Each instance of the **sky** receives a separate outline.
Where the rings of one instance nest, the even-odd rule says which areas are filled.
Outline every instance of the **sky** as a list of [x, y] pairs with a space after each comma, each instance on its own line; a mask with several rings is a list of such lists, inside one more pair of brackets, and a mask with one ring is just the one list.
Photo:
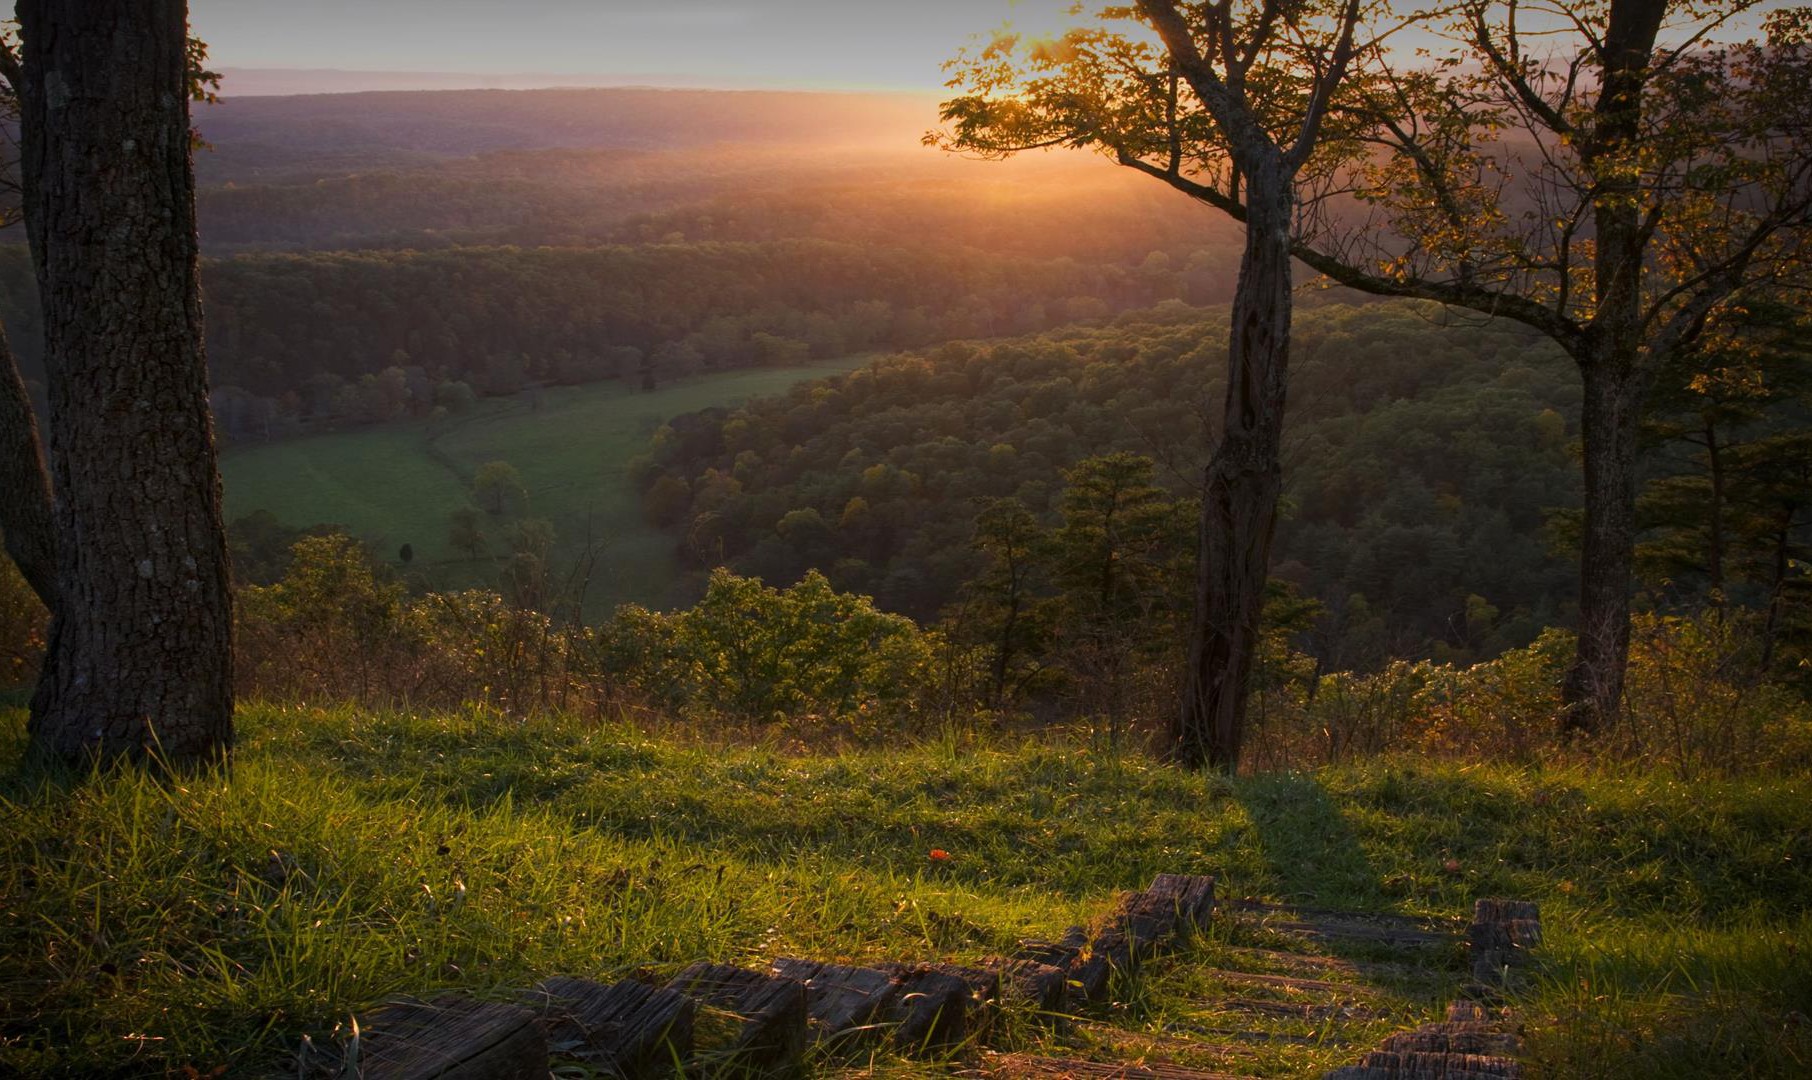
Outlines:
[[[1074, 0], [190, 0], [192, 30], [211, 45], [210, 65], [226, 73], [225, 93], [284, 93], [332, 90], [647, 84], [715, 87], [937, 92], [942, 86], [941, 64], [969, 41], [1006, 25], [1036, 37], [1070, 24], [1064, 12]], [[1764, 0], [1763, 11], [1794, 1]]]
[[[346, 71], [418, 73], [421, 85], [543, 85], [591, 82], [820, 89], [934, 91], [941, 86], [940, 65], [973, 35], [988, 33], [1008, 20], [1033, 33], [1057, 24], [1063, 4], [1054, 0], [312, 0], [191, 0], [191, 28], [211, 46], [210, 65], [228, 71], [227, 93], [234, 92], [235, 69], [334, 69]], [[238, 80], [253, 93], [271, 82], [245, 74]], [[448, 80], [446, 72], [490, 77]]]

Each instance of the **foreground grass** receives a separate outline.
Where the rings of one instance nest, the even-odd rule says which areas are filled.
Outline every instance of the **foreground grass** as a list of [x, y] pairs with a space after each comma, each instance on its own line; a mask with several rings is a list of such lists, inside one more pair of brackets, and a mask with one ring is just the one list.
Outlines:
[[[700, 375], [642, 393], [632, 380], [618, 380], [484, 401], [469, 415], [442, 422], [410, 420], [229, 450], [220, 461], [228, 520], [263, 509], [295, 528], [336, 523], [388, 555], [408, 542], [416, 556], [409, 569], [440, 589], [494, 584], [495, 569], [489, 557], [474, 561], [448, 544], [450, 513], [471, 503], [471, 482], [479, 466], [505, 460], [517, 467], [529, 496], [528, 514], [554, 523], [562, 566], [574, 563], [591, 543], [596, 562], [585, 604], [592, 612], [607, 613], [624, 601], [666, 606], [682, 599], [672, 538], [643, 519], [639, 497], [625, 472], [632, 458], [648, 451], [650, 438], [661, 424], [681, 414], [784, 392], [799, 383], [846, 372], [869, 362], [873, 355], [859, 354], [790, 368], [741, 370]], [[503, 526], [492, 527], [491, 554], [507, 551]]]
[[[646, 966], [663, 975], [696, 958], [754, 962], [785, 953], [851, 960], [979, 958], [1099, 913], [1117, 890], [1143, 885], [1158, 870], [1218, 873], [1224, 894], [1458, 917], [1482, 894], [1539, 900], [1549, 929], [1545, 974], [1524, 1002], [1539, 1073], [1552, 1076], [1802, 1075], [1812, 1062], [1812, 784], [1799, 777], [1685, 786], [1665, 778], [1393, 764], [1233, 781], [1185, 774], [1083, 745], [1001, 747], [951, 740], [888, 751], [811, 756], [690, 746], [625, 732], [470, 716], [410, 717], [252, 707], [242, 715], [242, 747], [231, 776], [159, 782], [131, 772], [72, 785], [13, 772], [0, 785], [0, 1074], [139, 1075], [228, 1066], [233, 1074], [281, 1071], [304, 1033], [323, 1039], [353, 1011], [391, 994], [455, 987], [498, 992], [556, 972], [604, 977]], [[1162, 1034], [1212, 1024], [1217, 954], [1254, 943], [1217, 931], [1194, 952], [1154, 970], [1072, 1039], [1160, 1054]], [[1354, 1047], [1309, 1046], [1237, 1062], [1239, 1072], [1304, 1076], [1354, 1055]], [[1390, 1004], [1391, 1028], [1437, 1012], [1452, 980], [1371, 988]], [[0, 755], [18, 757], [24, 718], [0, 713]], [[863, 1069], [911, 1072], [906, 1063], [877, 1061]]]

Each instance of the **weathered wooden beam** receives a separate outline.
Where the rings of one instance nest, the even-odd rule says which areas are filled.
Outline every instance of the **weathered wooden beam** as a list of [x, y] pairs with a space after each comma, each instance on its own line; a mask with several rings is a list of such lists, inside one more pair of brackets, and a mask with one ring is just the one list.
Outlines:
[[977, 1067], [958, 1075], [973, 1077], [1015, 1078], [1020, 1077], [1073, 1077], [1094, 1080], [1244, 1080], [1236, 1075], [1159, 1062], [1148, 1062], [1139, 1064], [1111, 1063], [1020, 1054], [990, 1055]]
[[630, 979], [608, 985], [584, 979], [557, 977], [545, 980], [524, 996], [524, 1003], [535, 1010], [553, 1054], [598, 1065], [627, 1078], [672, 1076], [693, 1055], [696, 1003], [685, 995]]
[[972, 990], [970, 982], [947, 966], [921, 965], [913, 967], [891, 967], [899, 989], [884, 1009], [884, 1019], [890, 1026], [895, 1047], [907, 1054], [932, 1054], [949, 1049], [962, 1042], [970, 1029]]
[[1065, 1008], [1072, 984], [1076, 997], [1083, 1001], [1099, 1000], [1104, 994], [1110, 972], [1106, 960], [1090, 964], [1086, 955], [1090, 938], [1088, 930], [1081, 926], [1071, 926], [1056, 943], [1031, 938], [1022, 940], [1019, 948], [1010, 959], [1053, 967], [1065, 973]]
[[1064, 969], [1030, 959], [1008, 958], [992, 962], [1001, 979], [1003, 1000], [1029, 1006], [1038, 1014], [1052, 1017], [1064, 1015], [1068, 1008], [1068, 972]]
[[1509, 1056], [1520, 1052], [1520, 1041], [1516, 1035], [1481, 1022], [1455, 1022], [1443, 1024], [1426, 1025], [1414, 1031], [1396, 1034], [1387, 1038], [1381, 1047], [1382, 1051], [1400, 1053], [1431, 1053], [1492, 1056]]
[[[839, 1046], [879, 1037], [889, 1038], [900, 1051], [911, 1054], [933, 1052], [953, 1046], [964, 1040], [973, 991], [969, 982], [951, 967], [893, 964], [873, 969], [792, 958], [780, 958], [771, 967], [776, 974], [803, 982], [807, 990], [812, 1040]], [[986, 984], [990, 993], [997, 992], [998, 981], [991, 973], [977, 971], [975, 976]]]
[[915, 971], [927, 970], [938, 975], [955, 979], [962, 984], [962, 1008], [963, 1030], [945, 1046], [965, 1038], [978, 1042], [986, 1038], [1002, 999], [1003, 983], [1001, 969], [990, 967], [970, 967], [952, 964], [935, 963], [926, 965], [888, 964], [882, 966], [903, 982], [907, 982]]
[[1206, 930], [1210, 925], [1215, 904], [1215, 877], [1207, 875], [1188, 875], [1158, 874], [1147, 891], [1155, 895], [1169, 898], [1173, 901], [1179, 917], [1185, 925], [1196, 930]]
[[384, 1005], [359, 1020], [358, 1035], [343, 1048], [339, 1075], [362, 1080], [546, 1080], [549, 1068], [548, 1044], [533, 1010], [510, 1004], [479, 1001], [451, 994], [426, 1002], [403, 1000]]
[[[666, 987], [690, 998], [703, 1007], [695, 1024], [697, 1049], [701, 1057], [710, 1056], [712, 1065], [744, 1071], [763, 1072], [787, 1071], [796, 1067], [806, 1047], [808, 1028], [806, 987], [798, 981], [740, 967], [700, 962], [689, 966]], [[718, 1018], [728, 1019], [728, 1030], [718, 1035], [707, 1021]]]
[[1520, 1080], [1522, 1073], [1519, 1063], [1509, 1059], [1476, 1055], [1429, 1053], [1397, 1053], [1381, 1051], [1368, 1054], [1359, 1065], [1338, 1069], [1328, 1074], [1327, 1080]]
[[1538, 906], [1531, 902], [1483, 899], [1475, 903], [1474, 917], [1466, 935], [1471, 955], [1472, 977], [1480, 987], [1488, 990], [1501, 989], [1532, 962], [1531, 951], [1541, 943], [1541, 927]]
[[889, 1004], [899, 989], [897, 981], [886, 971], [819, 962], [797, 958], [780, 958], [770, 966], [774, 974], [797, 981], [806, 987], [810, 1037], [815, 1042], [845, 1043], [862, 1036], [875, 1034]]
[[1485, 1009], [1471, 1002], [1457, 1002], [1449, 1008], [1447, 1022], [1426, 1024], [1414, 1030], [1390, 1035], [1379, 1050], [1368, 1054], [1357, 1064], [1333, 1071], [1325, 1080], [1519, 1080], [1522, 1066], [1513, 1057], [1521, 1051], [1521, 1038], [1502, 1021], [1489, 1020]]
[[1072, 974], [1082, 984], [1085, 998], [1097, 1001], [1104, 993], [1111, 971], [1131, 972], [1144, 961], [1174, 946], [1179, 938], [1207, 927], [1214, 905], [1214, 881], [1213, 877], [1159, 874], [1148, 889], [1126, 895], [1092, 941], [1087, 956], [1072, 968]]

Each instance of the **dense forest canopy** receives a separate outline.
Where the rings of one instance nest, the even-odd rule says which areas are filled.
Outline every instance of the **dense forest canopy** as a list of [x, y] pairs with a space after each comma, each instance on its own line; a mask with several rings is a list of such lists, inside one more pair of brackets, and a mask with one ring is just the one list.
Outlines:
[[[1101, 329], [1075, 329], [996, 344], [956, 344], [881, 361], [871, 368], [734, 410], [680, 417], [659, 434], [641, 476], [645, 508], [701, 566], [722, 561], [778, 584], [819, 568], [837, 587], [875, 595], [884, 606], [929, 620], [952, 602], [985, 561], [970, 545], [978, 507], [987, 499], [1013, 496], [1047, 521], [1055, 517], [1066, 470], [1085, 457], [1122, 449], [1155, 458], [1161, 484], [1187, 496], [1199, 470], [1205, 408], [1220, 392], [1211, 329], [1226, 313], [1177, 306], [1127, 316]], [[1565, 613], [1572, 575], [1544, 532], [1549, 511], [1576, 505], [1566, 368], [1555, 350], [1512, 324], [1444, 321], [1431, 307], [1331, 304], [1302, 313], [1276, 574], [1326, 606], [1317, 642], [1330, 666], [1368, 666], [1395, 655], [1483, 656], [1526, 641]], [[1490, 619], [1467, 618], [1473, 596], [1495, 610]]]

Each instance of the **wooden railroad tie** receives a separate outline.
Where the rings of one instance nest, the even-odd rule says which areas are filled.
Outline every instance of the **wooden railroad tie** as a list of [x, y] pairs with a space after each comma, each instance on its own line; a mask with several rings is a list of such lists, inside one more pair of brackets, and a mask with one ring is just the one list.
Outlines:
[[720, 1070], [758, 1073], [790, 1071], [797, 1066], [807, 1044], [808, 1026], [806, 986], [796, 980], [734, 966], [701, 962], [688, 967], [666, 988], [695, 1000], [700, 1008], [696, 1039], [698, 1052]]
[[[974, 965], [888, 963], [867, 967], [781, 957], [765, 971], [703, 962], [689, 966], [664, 987], [633, 979], [607, 983], [568, 977], [550, 977], [510, 1001], [481, 1001], [460, 995], [392, 1001], [357, 1019], [353, 1036], [335, 1054], [304, 1047], [302, 1073], [369, 1080], [544, 1080], [552, 1059], [571, 1061], [631, 1080], [686, 1074], [770, 1074], [794, 1072], [812, 1042], [835, 1049], [886, 1044], [899, 1053], [938, 1056], [986, 1041], [998, 1006], [1017, 1002], [1053, 1019], [1066, 1016], [1073, 1001], [1100, 1001], [1116, 971], [1125, 977], [1208, 926], [1215, 904], [1213, 877], [1159, 874], [1147, 889], [1123, 895], [1094, 931], [1074, 926], [1055, 942], [1026, 939], [1012, 955]], [[1471, 1001], [1455, 1002], [1445, 1021], [1394, 1034], [1356, 1064], [1329, 1073], [1329, 1080], [1516, 1080], [1519, 1032], [1486, 1009], [1527, 966], [1542, 938], [1538, 909], [1531, 902], [1480, 899], [1465, 938], [1471, 950]], [[1325, 936], [1365, 938], [1402, 946], [1455, 938], [1430, 929], [1437, 921], [1235, 901], [1231, 908], [1287, 918], [1280, 926]], [[1021, 1054], [986, 1054], [962, 1076], [1064, 1076], [1164, 1080], [1225, 1080], [1226, 1075], [1164, 1062], [1099, 1062]], [[1214, 977], [1239, 985], [1343, 995], [1341, 1002], [1278, 1002], [1234, 997], [1222, 1003], [1235, 1012], [1315, 1020], [1380, 1016], [1378, 1008], [1347, 999], [1368, 996], [1361, 985], [1280, 975], [1215, 970]], [[1366, 965], [1319, 958], [1313, 969], [1363, 974]], [[1268, 1042], [1301, 1038], [1254, 1032]], [[1250, 949], [1268, 960], [1289, 955]]]
[[336, 1074], [370, 1080], [545, 1080], [549, 1070], [548, 1040], [533, 1009], [511, 1004], [479, 1001], [455, 994], [425, 1002], [402, 998], [373, 1010], [358, 1026], [358, 1033], [344, 1046]]

